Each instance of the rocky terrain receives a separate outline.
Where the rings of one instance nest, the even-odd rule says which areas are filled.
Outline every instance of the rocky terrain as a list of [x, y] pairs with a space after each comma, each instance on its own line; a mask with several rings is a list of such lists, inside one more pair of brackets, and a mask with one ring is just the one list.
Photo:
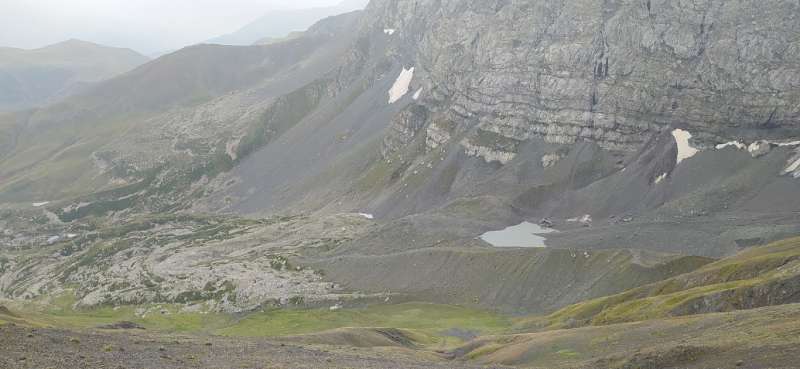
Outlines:
[[[362, 216], [356, 214], [314, 218], [299, 216], [256, 220], [188, 214], [141, 217], [119, 226], [99, 226], [93, 223], [49, 224], [46, 229], [18, 229], [14, 231], [26, 236], [7, 236], [0, 264], [0, 286], [3, 298], [23, 300], [39, 299], [40, 306], [47, 306], [51, 299], [64, 295], [75, 295], [74, 307], [83, 308], [161, 303], [177, 303], [186, 304], [180, 313], [195, 312], [222, 314], [237, 314], [267, 307], [302, 306], [331, 306], [351, 300], [373, 298], [364, 294], [347, 291], [340, 285], [322, 281], [323, 271], [293, 265], [290, 260], [299, 256], [327, 251], [371, 229], [374, 225]], [[160, 313], [161, 309], [141, 308], [135, 314], [140, 317], [153, 312]], [[384, 298], [388, 295], [382, 292], [378, 297]], [[3, 221], [8, 226], [11, 219]]]
[[324, 367], [381, 368], [399, 367], [408, 368], [438, 368], [487, 367], [482, 365], [473, 366], [460, 363], [450, 363], [432, 354], [421, 354], [392, 341], [384, 348], [332, 347], [328, 345], [305, 345], [290, 339], [283, 340], [267, 339], [235, 339], [219, 337], [176, 334], [165, 335], [161, 333], [141, 330], [97, 329], [71, 330], [28, 328], [4, 324], [0, 329], [0, 342], [4, 350], [0, 358], [0, 368], [59, 367], [66, 368], [91, 366], [104, 367], [126, 367], [173, 368], [177, 367], [196, 368], [221, 367], [256, 368], [320, 368]]
[[[551, 315], [523, 319], [494, 334], [482, 335], [451, 348], [445, 342], [456, 333], [468, 334], [468, 340], [479, 330], [452, 329], [434, 334], [417, 328], [340, 328], [323, 332], [281, 337], [245, 339], [210, 335], [150, 331], [133, 322], [100, 323], [91, 328], [69, 329], [48, 328], [46, 315], [0, 308], [0, 341], [4, 348], [0, 361], [2, 367], [16, 367], [109, 365], [167, 367], [188, 367], [229, 366], [234, 359], [237, 367], [452, 367], [467, 367], [471, 364], [487, 366], [502, 365], [533, 367], [707, 367], [711, 366], [794, 367], [800, 351], [797, 282], [800, 239], [791, 239], [758, 248], [708, 265], [693, 272], [616, 295], [573, 305]], [[78, 323], [83, 325], [115, 318], [98, 315]]]
[[[36, 354], [38, 338], [65, 343], [57, 351], [102, 367], [114, 359], [135, 366], [207, 366], [261, 344], [278, 365], [377, 367], [470, 364], [593, 367], [725, 366], [730, 365], [794, 366], [797, 350], [798, 247], [800, 204], [800, 26], [797, 1], [563, 1], [372, 0], [365, 10], [322, 20], [307, 31], [261, 46], [194, 45], [42, 108], [0, 116], [0, 298], [10, 309], [0, 335], [18, 357], [0, 355], [6, 365], [57, 365], [51, 355]], [[549, 228], [544, 248], [493, 247], [479, 236], [527, 221]], [[141, 333], [149, 348], [131, 347], [124, 334], [102, 330], [58, 330], [67, 327], [91, 327], [120, 318], [151, 328]], [[328, 345], [335, 357], [323, 364], [319, 350], [291, 349], [272, 339], [248, 341], [220, 336], [292, 336], [285, 344]], [[189, 334], [176, 355], [152, 351], [170, 334], [150, 332], [160, 326]], [[392, 352], [389, 361], [352, 357], [348, 346], [368, 347], [370, 352]], [[70, 345], [63, 336], [80, 334], [79, 341], [114, 341], [103, 345]], [[31, 341], [13, 338], [37, 326]], [[196, 343], [205, 340], [222, 349], [216, 353]]]

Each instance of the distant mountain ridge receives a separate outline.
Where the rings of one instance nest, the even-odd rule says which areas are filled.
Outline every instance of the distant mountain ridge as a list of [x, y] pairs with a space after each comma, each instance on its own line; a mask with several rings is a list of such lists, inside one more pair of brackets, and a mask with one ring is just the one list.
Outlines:
[[81, 90], [90, 84], [111, 78], [128, 71], [150, 60], [149, 58], [130, 49], [114, 48], [74, 39], [34, 50], [27, 50], [12, 48], [0, 48], [0, 113], [26, 109], [44, 105]]
[[230, 34], [224, 35], [206, 41], [203, 43], [214, 44], [245, 46], [255, 44], [267, 44], [259, 41], [265, 38], [282, 38], [295, 31], [303, 31], [321, 19], [340, 14], [364, 9], [369, 0], [346, 0], [334, 6], [270, 12], [240, 29]]

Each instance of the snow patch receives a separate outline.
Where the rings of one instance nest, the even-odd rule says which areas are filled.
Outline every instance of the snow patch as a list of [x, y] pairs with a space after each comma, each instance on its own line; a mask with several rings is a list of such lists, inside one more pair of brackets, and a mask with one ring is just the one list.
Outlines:
[[384, 33], [390, 35], [391, 37], [395, 31], [395, 29], [384, 29]]
[[664, 174], [656, 178], [654, 183], [657, 184], [658, 184], [662, 181], [667, 177], [667, 173], [664, 173]]
[[678, 149], [677, 160], [676, 165], [681, 163], [685, 159], [689, 158], [697, 154], [698, 150], [690, 146], [689, 140], [692, 138], [692, 134], [687, 131], [678, 129], [671, 132], [676, 141]]
[[792, 156], [790, 158], [787, 163], [788, 165], [781, 173], [783, 176], [788, 174], [795, 178], [800, 178], [800, 149], [795, 149]]
[[39, 202], [31, 204], [35, 207], [40, 207], [48, 204], [51, 202]]
[[414, 100], [418, 100], [419, 97], [422, 91], [422, 88], [420, 88], [415, 94], [414, 92], [413, 99]]
[[800, 141], [783, 142], [762, 140], [753, 142], [749, 145], [740, 141], [733, 141], [716, 145], [716, 149], [724, 149], [725, 147], [732, 146], [742, 150], [747, 150], [754, 158], [765, 154], [769, 152], [773, 145], [780, 147], [787, 147], [800, 146]]
[[51, 243], [59, 239], [61, 237], [59, 236], [52, 236], [48, 238], [47, 242], [50, 243]]
[[360, 215], [368, 219], [374, 219], [374, 216], [372, 214], [362, 213], [357, 213]]
[[588, 214], [587, 214], [580, 217], [570, 218], [572, 219], [567, 219], [567, 222], [578, 222], [586, 224], [592, 222], [592, 217]]
[[408, 93], [410, 83], [413, 77], [414, 67], [407, 70], [404, 68], [398, 77], [393, 86], [389, 91], [389, 104], [394, 103]]
[[[798, 168], [800, 168], [800, 159], [798, 159], [792, 163], [784, 170], [784, 174], [786, 174], [797, 171]], [[792, 174], [794, 178], [800, 178], [800, 173], [794, 173]]]
[[733, 141], [722, 144], [720, 144], [716, 145], [716, 149], [724, 149], [725, 147], [732, 146], [736, 147], [736, 148], [741, 150], [746, 148], [746, 146], [744, 143], [737, 141]]
[[78, 237], [77, 236], [77, 234], [76, 234], [71, 233], [67, 234], [67, 237], [71, 239], [72, 238]]
[[785, 142], [783, 143], [774, 141], [770, 141], [771, 144], [774, 144], [780, 147], [791, 146], [800, 146], [800, 141]]

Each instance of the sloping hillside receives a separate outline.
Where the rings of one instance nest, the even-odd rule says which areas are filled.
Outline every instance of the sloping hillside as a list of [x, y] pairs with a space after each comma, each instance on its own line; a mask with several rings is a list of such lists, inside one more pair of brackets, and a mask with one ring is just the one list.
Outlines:
[[587, 325], [601, 325], [687, 315], [732, 311], [800, 302], [800, 238], [793, 238], [753, 249], [707, 265], [695, 271], [616, 295], [589, 301], [564, 308], [544, 318], [534, 318], [516, 325], [518, 330], [533, 330], [571, 328]]
[[[52, 364], [66, 356], [82, 356], [85, 362], [104, 366], [111, 359], [117, 364], [162, 366], [220, 365], [239, 348], [255, 345], [269, 351], [269, 362], [295, 366], [300, 358], [305, 364], [324, 356], [323, 365], [351, 365], [367, 367], [451, 367], [510, 365], [524, 367], [607, 368], [666, 367], [795, 367], [800, 347], [797, 340], [800, 329], [800, 305], [797, 300], [797, 282], [781, 283], [798, 275], [800, 239], [789, 239], [742, 253], [701, 267], [696, 271], [610, 297], [575, 305], [548, 316], [527, 319], [502, 332], [513, 320], [462, 308], [414, 303], [335, 311], [331, 309], [257, 312], [239, 321], [193, 312], [177, 316], [165, 314], [181, 306], [159, 306], [162, 312], [135, 319], [142, 324], [160, 330], [143, 330], [138, 323], [107, 324], [117, 318], [130, 318], [131, 308], [73, 312], [59, 309], [57, 313], [18, 311], [0, 308], [0, 342], [5, 342], [6, 355], [0, 355], [0, 363]], [[673, 311], [668, 315], [648, 313], [682, 301], [695, 306], [693, 311]], [[616, 320], [595, 319], [588, 327], [575, 318], [584, 312], [596, 317], [618, 316]], [[79, 327], [95, 325], [90, 329], [44, 328], [66, 324]], [[476, 337], [454, 348], [447, 342], [462, 342], [461, 337]], [[185, 333], [168, 333], [160, 331], [166, 327]], [[225, 336], [191, 333], [214, 331]], [[278, 338], [236, 338], [267, 335]], [[304, 333], [286, 337], [286, 331]], [[714, 303], [697, 309], [702, 301]], [[41, 342], [47, 342], [48, 350], [41, 350]], [[685, 300], [685, 293], [695, 296]]]
[[[246, 131], [255, 129], [264, 108], [272, 96], [303, 86], [304, 80], [313, 79], [322, 64], [336, 60], [336, 45], [329, 42], [335, 33], [328, 30], [275, 45], [243, 47], [204, 45], [189, 47], [146, 64], [124, 75], [95, 85], [81, 93], [25, 114], [0, 116], [0, 126], [5, 139], [0, 146], [0, 195], [7, 201], [51, 200], [95, 193], [141, 182], [142, 178], [151, 178], [150, 168], [114, 167], [114, 160], [125, 161], [120, 157], [111, 157], [99, 150], [117, 138], [124, 143], [107, 146], [111, 150], [124, 149], [136, 139], [153, 142], [147, 135], [155, 130], [172, 129], [177, 136], [162, 140], [157, 151], [149, 150], [147, 154], [161, 154], [166, 151], [192, 149], [205, 154], [208, 145], [214, 146], [222, 138], [219, 125], [240, 136]], [[247, 102], [227, 98], [226, 94], [260, 84], [259, 94], [246, 94]], [[205, 103], [206, 109], [227, 117], [215, 118], [197, 116], [194, 108]], [[199, 119], [195, 130], [164, 122], [185, 121], [187, 117]], [[170, 184], [164, 191], [181, 190], [183, 185]], [[235, 116], [241, 124], [228, 125], [229, 116]], [[202, 140], [184, 135], [192, 131], [201, 135]], [[191, 168], [181, 167], [183, 177]], [[189, 142], [173, 142], [181, 136]], [[308, 60], [313, 60], [304, 68], [298, 67]], [[220, 163], [221, 167], [230, 168], [231, 163]], [[227, 147], [222, 143], [223, 156]]]
[[[297, 262], [301, 265], [324, 270], [326, 280], [341, 284], [349, 289], [373, 293], [388, 291], [408, 295], [410, 299], [467, 306], [514, 315], [543, 314], [577, 302], [626, 291], [634, 286], [659, 281], [694, 270], [710, 262], [707, 258], [632, 250], [591, 251], [544, 248], [506, 248], [484, 247], [481, 241], [448, 238], [424, 240], [425, 235], [396, 235], [400, 242], [416, 246], [407, 250], [384, 251], [381, 242], [369, 236], [382, 230], [377, 228], [367, 235], [346, 243], [331, 253]], [[404, 233], [402, 228], [395, 224], [399, 234]]]
[[644, 321], [640, 322], [523, 334], [516, 334], [479, 338], [455, 351], [451, 357], [466, 363], [487, 365], [498, 364], [525, 367], [604, 368], [653, 368], [676, 367], [698, 368], [717, 367], [796, 367], [800, 348], [797, 342], [797, 333], [800, 328], [800, 303], [748, 310]]
[[[767, 47], [787, 53], [780, 59], [754, 57], [757, 49], [733, 48], [735, 28], [752, 39], [785, 39], [787, 44], [797, 45], [797, 23], [788, 16], [796, 5], [752, 3], [759, 20], [771, 25], [757, 30], [735, 4], [715, 4], [705, 20], [699, 13], [665, 3], [650, 4], [628, 1], [605, 4], [578, 1], [559, 4], [512, 1], [490, 4], [454, 2], [374, 1], [366, 10], [350, 52], [323, 82], [337, 86], [337, 93], [326, 97], [290, 129], [221, 178], [207, 204], [196, 209], [256, 214], [278, 211], [368, 212], [382, 219], [398, 219], [412, 214], [431, 213], [497, 222], [504, 226], [531, 219], [549, 218], [566, 227], [567, 220], [590, 216], [593, 225], [614, 225], [595, 238], [595, 228], [554, 236], [557, 246], [590, 249], [629, 247], [716, 257], [729, 256], [753, 239], [751, 246], [799, 235], [794, 218], [800, 209], [800, 184], [794, 173], [800, 136], [795, 79], [797, 67], [794, 48]], [[772, 83], [761, 78], [766, 75], [779, 76]]]
[[0, 48], [0, 113], [26, 109], [45, 105], [71, 94], [81, 91], [91, 84], [117, 76], [149, 61], [147, 57], [129, 49], [113, 48], [73, 39], [57, 44], [33, 50], [25, 50], [9, 48]]

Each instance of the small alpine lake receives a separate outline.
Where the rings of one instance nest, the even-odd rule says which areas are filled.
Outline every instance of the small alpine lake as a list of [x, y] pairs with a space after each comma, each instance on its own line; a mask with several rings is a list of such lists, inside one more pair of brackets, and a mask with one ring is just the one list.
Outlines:
[[480, 236], [483, 240], [492, 245], [498, 247], [546, 247], [546, 238], [538, 235], [556, 232], [556, 230], [548, 228], [544, 228], [536, 224], [528, 222], [524, 222], [518, 225], [508, 227], [503, 230], [487, 232]]

